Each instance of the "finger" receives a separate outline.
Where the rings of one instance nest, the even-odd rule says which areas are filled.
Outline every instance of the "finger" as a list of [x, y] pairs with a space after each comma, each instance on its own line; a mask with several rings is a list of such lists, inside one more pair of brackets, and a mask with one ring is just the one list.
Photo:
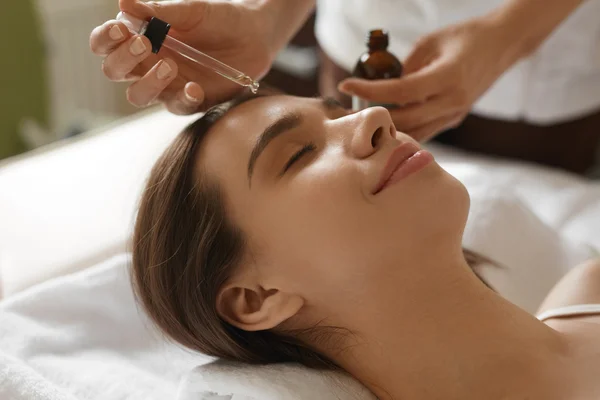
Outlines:
[[452, 83], [452, 72], [448, 63], [433, 63], [416, 72], [397, 79], [377, 80], [370, 81], [354, 78], [350, 78], [341, 82], [338, 88], [340, 91], [349, 95], [355, 95], [370, 101], [386, 103], [401, 104], [409, 104], [422, 102], [428, 98], [441, 93], [448, 89]]
[[168, 110], [173, 113], [179, 115], [188, 115], [199, 111], [201, 106], [204, 102], [205, 96], [204, 92], [200, 85], [195, 82], [188, 82], [184, 88], [176, 93], [166, 104]]
[[444, 117], [443, 117], [433, 121], [407, 133], [416, 140], [422, 143], [426, 142], [445, 130], [455, 127], [459, 125], [463, 118], [462, 113], [459, 113]]
[[431, 98], [423, 103], [414, 104], [395, 109], [389, 110], [396, 126], [402, 131], [410, 131], [424, 125], [446, 116], [456, 113], [459, 109], [459, 105], [453, 101], [452, 96], [446, 95], [442, 95]]
[[131, 78], [130, 74], [138, 64], [148, 57], [151, 53], [151, 43], [147, 37], [139, 35], [135, 35], [116, 49], [105, 58], [102, 68], [105, 75], [110, 79], [114, 81], [120, 81]]
[[168, 59], [160, 61], [149, 70], [141, 79], [129, 86], [127, 90], [127, 98], [130, 103], [139, 107], [144, 107], [152, 103], [161, 93], [177, 76], [178, 69], [176, 63]]
[[128, 39], [131, 35], [125, 25], [114, 20], [106, 22], [102, 25], [95, 28], [90, 35], [90, 48], [94, 54], [103, 56], [107, 55], [117, 48], [122, 43]]

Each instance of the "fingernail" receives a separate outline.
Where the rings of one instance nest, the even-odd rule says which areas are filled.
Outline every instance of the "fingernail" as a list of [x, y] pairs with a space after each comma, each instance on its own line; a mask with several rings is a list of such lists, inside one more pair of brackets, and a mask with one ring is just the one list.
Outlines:
[[115, 25], [109, 30], [109, 34], [110, 38], [114, 41], [119, 41], [123, 39], [124, 37], [124, 35], [119, 27], [120, 26]]
[[199, 98], [193, 95], [190, 91], [192, 90], [193, 86], [187, 85], [184, 91], [185, 96], [187, 99], [187, 100], [191, 102], [197, 103], [201, 100]]
[[157, 70], [157, 75], [158, 79], [163, 79], [167, 78], [172, 70], [172, 69], [168, 63], [164, 61], [161, 61], [159, 66]]
[[194, 97], [186, 91], [185, 90], [185, 95], [187, 99], [188, 100], [195, 103], [199, 102], [199, 99], [198, 99]]
[[141, 37], [137, 37], [131, 44], [130, 47], [130, 51], [133, 55], [138, 56], [145, 52], [146, 48], [146, 46]]

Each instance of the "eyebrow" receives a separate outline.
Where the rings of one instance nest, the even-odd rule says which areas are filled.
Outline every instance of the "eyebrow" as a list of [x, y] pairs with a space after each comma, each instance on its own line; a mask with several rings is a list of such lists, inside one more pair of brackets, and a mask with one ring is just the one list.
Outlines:
[[300, 114], [294, 113], [289, 113], [280, 118], [266, 128], [262, 133], [256, 143], [251, 153], [248, 164], [248, 180], [250, 185], [252, 176], [256, 162], [267, 146], [271, 142], [276, 138], [289, 131], [301, 125], [303, 118]]
[[[251, 153], [248, 164], [247, 171], [249, 187], [256, 163], [259, 157], [273, 140], [281, 135], [294, 129], [301, 125], [303, 121], [303, 116], [295, 112], [287, 113], [267, 127], [261, 134], [255, 144]], [[329, 97], [321, 99], [321, 106], [327, 110], [334, 110], [339, 108], [343, 108], [343, 104], [332, 98]]]

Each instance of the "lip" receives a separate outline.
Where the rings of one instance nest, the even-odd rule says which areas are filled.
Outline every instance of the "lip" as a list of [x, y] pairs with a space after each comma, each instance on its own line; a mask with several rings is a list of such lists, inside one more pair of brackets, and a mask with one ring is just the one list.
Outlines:
[[[418, 146], [411, 142], [406, 142], [396, 147], [392, 152], [382, 172], [378, 183], [373, 192], [373, 194], [377, 194], [390, 184], [392, 180], [396, 181], [400, 180], [414, 172], [420, 169], [433, 160], [433, 158], [430, 153], [420, 149]], [[394, 174], [401, 169], [407, 169], [401, 174]], [[408, 163], [409, 160], [415, 162]], [[395, 177], [398, 179], [390, 179]], [[408, 164], [415, 164], [413, 165], [406, 165]]]

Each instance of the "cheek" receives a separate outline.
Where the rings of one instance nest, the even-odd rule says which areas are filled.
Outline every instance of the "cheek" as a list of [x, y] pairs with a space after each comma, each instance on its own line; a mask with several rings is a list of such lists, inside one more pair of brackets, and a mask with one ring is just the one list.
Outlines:
[[364, 184], [358, 171], [347, 168], [315, 164], [284, 182], [261, 192], [260, 196], [252, 200], [252, 217], [248, 225], [265, 251], [269, 276], [276, 280], [275, 284], [290, 290], [321, 297], [327, 295], [333, 288], [359, 290], [370, 282], [375, 284], [383, 275], [380, 270], [413, 264], [414, 257], [431, 246], [433, 238], [437, 240], [441, 236], [460, 237], [468, 210], [468, 195], [463, 185], [439, 167], [426, 171], [420, 176], [392, 189], [380, 197], [365, 197]]
[[269, 252], [276, 264], [284, 266], [285, 275], [298, 283], [310, 281], [313, 285], [320, 286], [314, 279], [319, 276], [322, 284], [340, 273], [341, 266], [348, 267], [348, 263], [356, 257], [351, 253], [369, 246], [365, 241], [365, 233], [373, 229], [372, 206], [363, 195], [363, 182], [359, 179], [360, 175], [350, 165], [334, 166], [323, 163], [316, 163], [263, 194], [259, 212], [254, 215], [255, 220], [260, 219], [262, 243], [268, 244]]

